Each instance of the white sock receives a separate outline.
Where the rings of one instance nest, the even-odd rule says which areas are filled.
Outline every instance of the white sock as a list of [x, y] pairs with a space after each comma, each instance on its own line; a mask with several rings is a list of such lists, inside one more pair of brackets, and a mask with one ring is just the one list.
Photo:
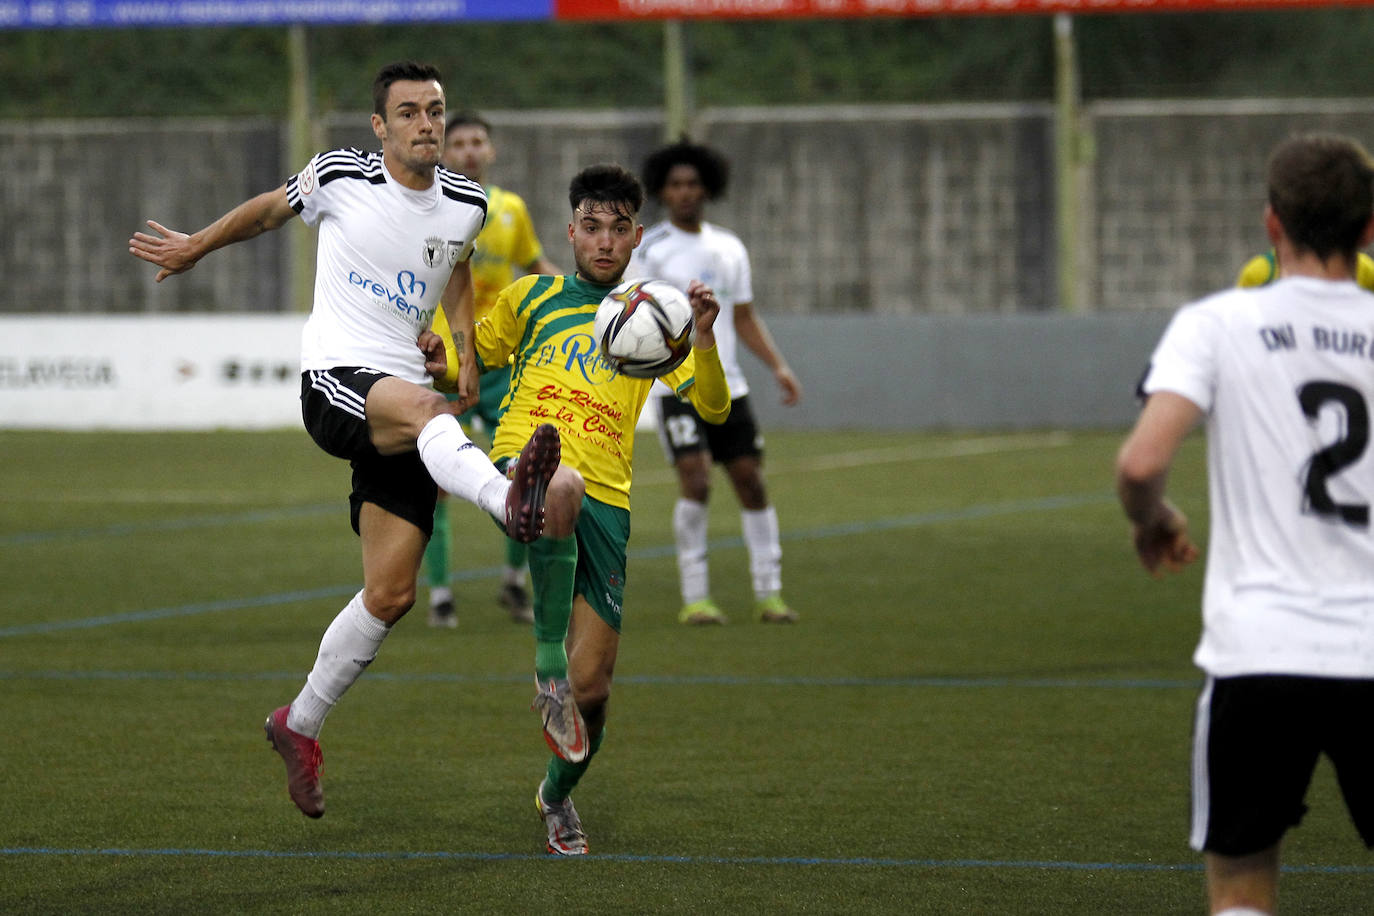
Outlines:
[[778, 522], [775, 509], [771, 505], [761, 510], [741, 510], [741, 525], [750, 560], [750, 568], [753, 588], [756, 598], [760, 600], [779, 593], [781, 589], [781, 552]]
[[318, 738], [325, 718], [334, 704], [327, 702], [315, 694], [307, 681], [296, 698], [292, 702], [288, 710], [287, 725], [289, 729], [310, 738]]
[[464, 433], [456, 418], [449, 414], [440, 414], [429, 421], [417, 437], [417, 446], [422, 462], [441, 489], [478, 506], [500, 520], [504, 520], [505, 498], [511, 484], [492, 464], [488, 458]]
[[524, 567], [512, 567], [507, 565], [503, 567], [502, 581], [504, 585], [512, 585], [524, 588], [525, 583], [525, 571]]
[[361, 590], [329, 625], [322, 638], [316, 660], [305, 685], [288, 712], [287, 725], [291, 730], [312, 738], [318, 738], [325, 717], [345, 692], [375, 658], [389, 628], [366, 610]]
[[1271, 916], [1271, 914], [1256, 908], [1245, 906], [1240, 906], [1236, 907], [1231, 907], [1214, 914], [1214, 916]]
[[708, 512], [706, 504], [680, 497], [674, 505], [673, 520], [682, 598], [685, 605], [709, 598], [709, 574], [707, 554], [707, 530]]
[[433, 607], [446, 602], [452, 602], [453, 598], [451, 589], [443, 586], [435, 586], [430, 588], [429, 593], [430, 606]]

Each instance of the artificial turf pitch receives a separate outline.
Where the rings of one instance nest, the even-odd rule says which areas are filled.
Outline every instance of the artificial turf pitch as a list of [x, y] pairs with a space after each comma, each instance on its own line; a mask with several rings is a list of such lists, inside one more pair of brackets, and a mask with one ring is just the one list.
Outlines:
[[[606, 745], [574, 795], [593, 853], [578, 862], [548, 858], [532, 797], [547, 756], [531, 700], [532, 637], [495, 603], [501, 548], [494, 528], [473, 508], [455, 503], [454, 585], [461, 621], [457, 631], [428, 629], [421, 604], [388, 638], [377, 660], [331, 715], [322, 736], [327, 816], [311, 822], [294, 809], [260, 723], [300, 688], [325, 626], [360, 585], [359, 547], [347, 521], [348, 470], [296, 431], [171, 434], [0, 432], [0, 786], [0, 912], [43, 913], [1131, 913], [1204, 912], [1201, 865], [1187, 846], [1189, 732], [1199, 676], [1189, 660], [1197, 632], [1201, 569], [1153, 582], [1136, 566], [1112, 492], [1111, 463], [1121, 432], [907, 433], [772, 433], [766, 478], [784, 530], [784, 594], [803, 616], [795, 627], [752, 623], [747, 565], [734, 498], [718, 473], [711, 517], [713, 595], [733, 620], [720, 628], [680, 627], [670, 520], [676, 488], [653, 439], [640, 436], [623, 638]], [[1285, 844], [1282, 913], [1367, 913], [1374, 904], [1374, 864], [1347, 821], [1328, 765], [1320, 767], [1308, 800], [1313, 810]], [[1205, 536], [1204, 444], [1189, 440], [1171, 486]]]

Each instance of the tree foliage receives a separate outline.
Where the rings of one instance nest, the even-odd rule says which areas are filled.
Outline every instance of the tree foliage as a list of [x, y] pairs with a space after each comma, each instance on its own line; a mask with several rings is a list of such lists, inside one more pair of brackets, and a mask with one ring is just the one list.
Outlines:
[[[695, 105], [927, 102], [1049, 99], [1055, 86], [1051, 18], [1043, 16], [721, 22], [694, 22], [686, 25]], [[433, 61], [444, 70], [450, 97], [485, 108], [657, 107], [664, 91], [661, 23], [521, 23], [315, 28], [307, 32], [314, 93], [319, 111], [370, 109], [369, 78], [386, 61], [409, 58]], [[1330, 8], [1271, 12], [1090, 15], [1074, 19], [1084, 97], [1365, 96], [1374, 82], [1374, 16], [1361, 9]], [[0, 118], [153, 115], [281, 115], [286, 111], [287, 37], [282, 28], [0, 31], [0, 76], [8, 90], [0, 98]]]

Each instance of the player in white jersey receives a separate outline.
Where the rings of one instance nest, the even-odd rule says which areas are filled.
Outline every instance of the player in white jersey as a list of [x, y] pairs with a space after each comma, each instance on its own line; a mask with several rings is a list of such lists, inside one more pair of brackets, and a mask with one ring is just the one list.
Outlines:
[[765, 623], [794, 622], [798, 616], [781, 597], [781, 547], [776, 509], [769, 502], [762, 473], [763, 439], [750, 407], [748, 385], [736, 355], [741, 341], [772, 371], [785, 405], [797, 404], [803, 389], [753, 306], [751, 267], [747, 250], [736, 234], [703, 219], [705, 203], [721, 197], [728, 183], [728, 162], [714, 149], [684, 139], [653, 152], [644, 163], [643, 176], [646, 191], [660, 200], [669, 218], [646, 230], [627, 276], [660, 278], [686, 290], [694, 279], [714, 288], [722, 312], [715, 324], [717, 345], [732, 395], [731, 415], [722, 425], [704, 423], [692, 407], [658, 382], [659, 437], [678, 474], [680, 491], [673, 516], [683, 606], [678, 619], [686, 624], [720, 624], [728, 619], [710, 596], [707, 548], [707, 527], [712, 461], [722, 464], [741, 506], [741, 525], [750, 560], [755, 619]]
[[[438, 484], [493, 514], [513, 538], [530, 542], [542, 531], [545, 489], [559, 461], [560, 442], [553, 426], [538, 428], [515, 463], [514, 479], [508, 479], [466, 438], [454, 414], [475, 402], [478, 393], [476, 361], [471, 358], [473, 303], [468, 260], [484, 220], [486, 199], [479, 185], [439, 166], [446, 103], [439, 71], [427, 65], [404, 61], [381, 68], [373, 86], [375, 112], [370, 119], [382, 151], [338, 150], [319, 154], [281, 187], [244, 202], [201, 231], [190, 235], [147, 221], [156, 234], [136, 233], [130, 241], [130, 253], [160, 267], [156, 280], [188, 270], [211, 251], [279, 227], [298, 214], [320, 231], [313, 307], [302, 339], [302, 412], [307, 430], [324, 451], [352, 462], [351, 520], [362, 546], [364, 587], [326, 628], [313, 669], [295, 701], [270, 713], [265, 726], [269, 741], [285, 762], [289, 794], [302, 812], [314, 818], [324, 814], [318, 736], [326, 715], [375, 657], [383, 639], [414, 602], [421, 559], [431, 528]], [[430, 334], [424, 351], [418, 342], [442, 302], [462, 364], [458, 400], [453, 406], [432, 387], [427, 367], [447, 365], [442, 342]]]
[[1147, 401], [1117, 460], [1118, 491], [1146, 570], [1179, 569], [1198, 557], [1184, 515], [1165, 498], [1167, 477], [1181, 441], [1198, 422], [1206, 421], [1211, 529], [1203, 598], [1203, 633], [1194, 658], [1206, 675], [1194, 726], [1192, 846], [1204, 853], [1212, 913], [1274, 913], [1281, 838], [1305, 813], [1304, 795], [1320, 753], [1333, 762], [1350, 815], [1367, 846], [1374, 847], [1374, 733], [1368, 725], [1374, 702], [1374, 548], [1369, 515], [1374, 489], [1374, 453], [1370, 449], [1369, 405], [1374, 401], [1374, 297], [1355, 284], [1356, 251], [1374, 241], [1374, 163], [1356, 142], [1333, 135], [1309, 135], [1286, 140], [1270, 156], [1265, 224], [1282, 266], [1280, 279], [1264, 287], [1224, 291], [1180, 309], [1161, 339], [1141, 386]]

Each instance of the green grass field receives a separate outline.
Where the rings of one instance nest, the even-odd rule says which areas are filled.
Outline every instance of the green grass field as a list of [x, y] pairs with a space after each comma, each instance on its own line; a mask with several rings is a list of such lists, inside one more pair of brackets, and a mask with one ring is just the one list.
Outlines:
[[[266, 712], [296, 695], [325, 626], [360, 583], [359, 548], [346, 520], [347, 467], [317, 451], [302, 432], [196, 434], [0, 433], [0, 786], [0, 913], [879, 913], [1142, 914], [1204, 912], [1200, 861], [1187, 847], [1189, 730], [1199, 675], [1191, 665], [1201, 571], [1153, 582], [1135, 564], [1110, 482], [1119, 433], [915, 434], [772, 434], [768, 481], [783, 524], [786, 595], [804, 616], [795, 628], [752, 624], [746, 562], [733, 500], [719, 477], [711, 529], [714, 596], [735, 622], [711, 630], [680, 627], [669, 515], [676, 488], [652, 439], [641, 439], [624, 633], [607, 743], [575, 795], [594, 853], [578, 862], [547, 858], [532, 796], [548, 756], [530, 702], [532, 638], [495, 604], [500, 546], [494, 529], [472, 506], [454, 506], [459, 630], [431, 631], [419, 611], [396, 627], [376, 662], [332, 714], [323, 734], [328, 815], [314, 822], [296, 812], [260, 727]], [[1325, 763], [1308, 798], [1313, 810], [1285, 846], [1283, 913], [1368, 913], [1374, 899], [1374, 868], [1348, 821]], [[1203, 444], [1190, 439], [1172, 484], [1178, 501], [1204, 528]]]

